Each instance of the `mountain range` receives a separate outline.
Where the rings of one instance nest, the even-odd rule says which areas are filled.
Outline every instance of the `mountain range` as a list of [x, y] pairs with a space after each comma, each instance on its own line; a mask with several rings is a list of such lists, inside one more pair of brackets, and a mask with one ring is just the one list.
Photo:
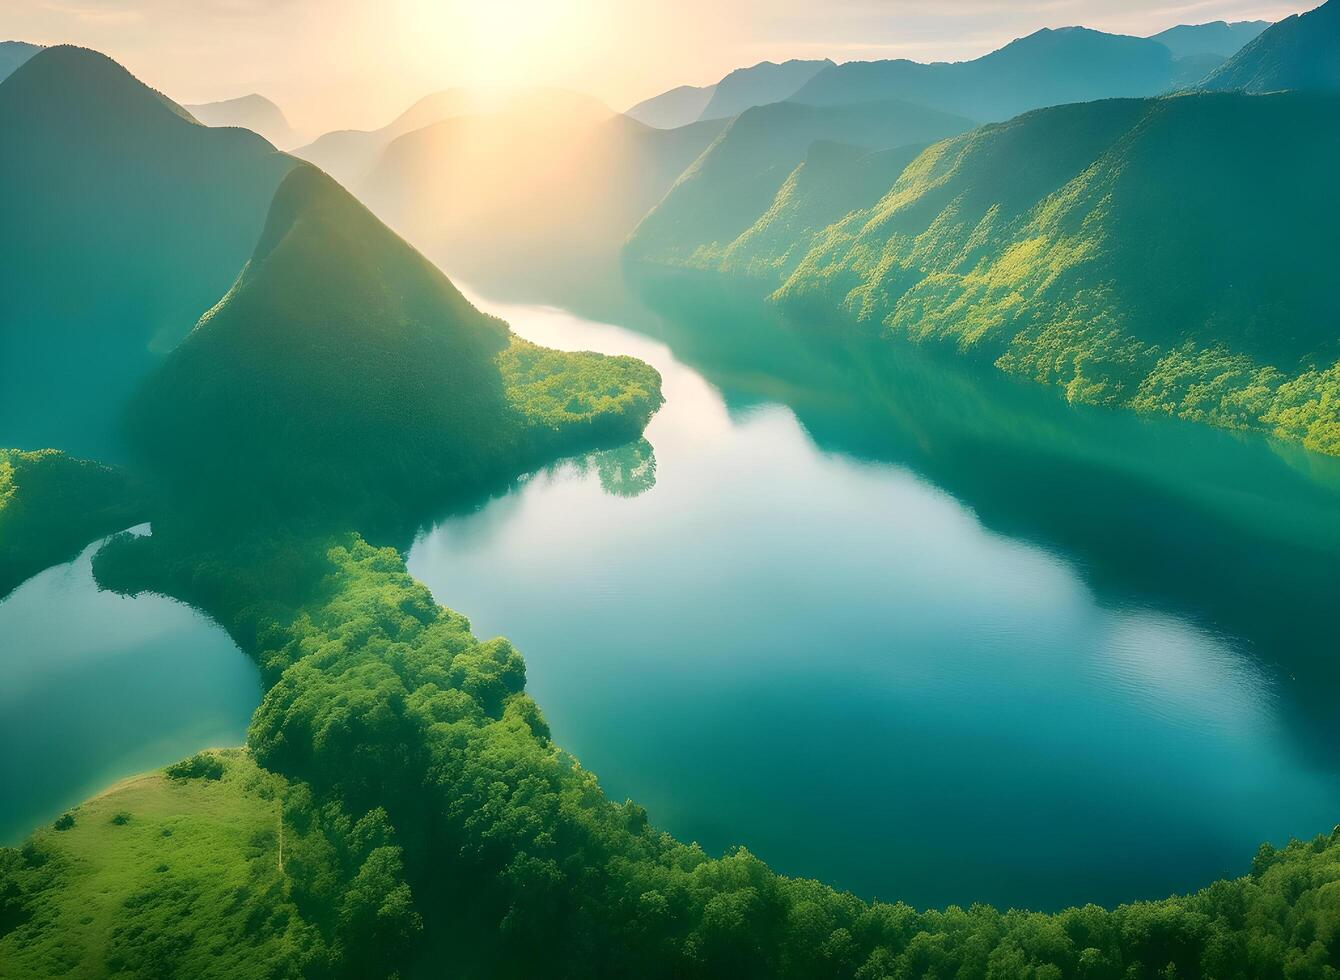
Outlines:
[[1232, 22], [1219, 21], [1195, 25], [1179, 25], [1149, 37], [1168, 48], [1175, 58], [1202, 55], [1215, 55], [1226, 59], [1232, 56], [1245, 45], [1271, 26], [1271, 22], [1262, 20]]
[[4, 80], [19, 67], [41, 50], [42, 46], [12, 40], [10, 41], [0, 41], [0, 81]]
[[1329, 1], [1306, 13], [1291, 16], [1273, 25], [1236, 53], [1232, 58], [1209, 75], [1201, 84], [1205, 88], [1219, 90], [1239, 90], [1257, 93], [1286, 90], [1340, 91], [1340, 1]]

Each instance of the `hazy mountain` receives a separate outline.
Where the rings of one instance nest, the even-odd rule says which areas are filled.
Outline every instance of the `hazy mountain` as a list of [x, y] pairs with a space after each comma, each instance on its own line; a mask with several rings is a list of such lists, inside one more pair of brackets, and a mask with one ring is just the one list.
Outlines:
[[446, 269], [475, 284], [498, 277], [516, 283], [516, 268], [527, 268], [522, 287], [547, 276], [560, 282], [577, 270], [616, 263], [620, 245], [642, 217], [720, 132], [723, 121], [707, 121], [671, 130], [656, 129], [609, 110], [597, 101], [570, 93], [550, 92], [512, 104], [497, 112], [456, 117], [402, 136], [389, 146], [372, 174], [355, 189], [377, 212]]
[[[914, 160], [882, 196], [819, 233], [804, 260], [778, 268], [784, 278], [774, 298], [793, 312], [808, 311], [831, 321], [836, 314], [917, 340], [939, 340], [1023, 376], [1064, 386], [1069, 399], [1164, 411], [1233, 427], [1262, 428], [1303, 441], [1313, 449], [1340, 454], [1340, 291], [1334, 289], [1332, 231], [1340, 217], [1340, 196], [1319, 192], [1340, 168], [1340, 96], [1294, 93], [1261, 96], [1205, 93], [1148, 100], [1112, 100], [1044, 109], [937, 144]], [[734, 255], [735, 267], [759, 269], [776, 251], [762, 238], [764, 250], [750, 266], [750, 255]]]
[[1056, 30], [1044, 29], [970, 62], [923, 64], [905, 60], [852, 62], [824, 69], [792, 96], [794, 102], [831, 105], [886, 99], [899, 99], [986, 121], [1004, 120], [1038, 107], [1116, 97], [1153, 95], [1167, 91], [1173, 80], [1172, 52], [1157, 41], [1072, 27]]
[[102, 54], [63, 45], [40, 52], [0, 84], [0, 130], [9, 136], [0, 160], [0, 390], [0, 445], [28, 448], [52, 446], [94, 456], [110, 452], [115, 413], [139, 378], [183, 336], [191, 323], [225, 291], [255, 243], [274, 189], [293, 162], [251, 131], [206, 128]]
[[257, 94], [251, 94], [240, 98], [185, 107], [197, 120], [210, 127], [238, 127], [248, 129], [264, 137], [277, 147], [286, 148], [292, 145], [295, 135], [282, 111], [279, 107], [269, 100]]
[[1218, 55], [1224, 58], [1230, 57], [1272, 25], [1270, 21], [1247, 21], [1231, 22], [1217, 21], [1198, 25], [1179, 25], [1154, 35], [1149, 39], [1159, 42], [1169, 49], [1175, 58], [1181, 58], [1191, 55]]
[[1170, 91], [1178, 91], [1195, 87], [1212, 72], [1227, 61], [1226, 57], [1212, 53], [1188, 54], [1173, 59]]
[[2, 81], [39, 51], [43, 49], [42, 46], [19, 41], [0, 41], [0, 81]]
[[1293, 15], [1271, 26], [1205, 79], [1203, 87], [1219, 90], [1240, 90], [1258, 93], [1290, 89], [1335, 91], [1340, 88], [1340, 0], [1329, 0], [1325, 4], [1301, 15]]
[[675, 184], [663, 200], [642, 220], [628, 246], [628, 255], [663, 262], [710, 262], [717, 258], [768, 209], [782, 186], [816, 141], [828, 141], [874, 149], [925, 143], [970, 129], [970, 120], [931, 109], [899, 102], [868, 102], [845, 106], [810, 106], [789, 101], [751, 108], [737, 117]]
[[731, 72], [715, 86], [710, 99], [699, 118], [704, 119], [733, 117], [749, 108], [781, 101], [789, 98], [821, 71], [835, 67], [832, 61], [826, 60], [792, 60], [779, 64], [767, 61]]
[[[403, 135], [448, 119], [468, 114], [494, 112], [513, 104], [524, 104], [555, 96], [558, 90], [532, 87], [514, 88], [460, 87], [433, 93], [419, 100], [385, 126], [373, 131], [344, 130], [327, 133], [312, 143], [294, 150], [294, 155], [318, 166], [350, 188], [355, 186], [370, 174], [381, 154], [392, 141]], [[603, 116], [611, 115], [613, 111], [589, 98]]]
[[705, 86], [695, 86], [683, 85], [643, 101], [626, 110], [625, 115], [654, 128], [669, 129], [689, 124], [699, 119], [715, 91], [715, 85]]

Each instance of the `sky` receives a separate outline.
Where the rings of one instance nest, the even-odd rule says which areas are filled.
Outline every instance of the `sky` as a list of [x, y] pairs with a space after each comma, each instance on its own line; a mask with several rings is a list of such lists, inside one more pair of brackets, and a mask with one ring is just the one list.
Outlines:
[[280, 104], [296, 128], [311, 136], [333, 128], [373, 128], [383, 125], [422, 94], [459, 84], [552, 84], [589, 92], [619, 109], [678, 84], [708, 84], [735, 67], [794, 57], [852, 60], [905, 57], [923, 61], [971, 59], [1040, 28], [1076, 25], [1143, 36], [1180, 23], [1252, 19], [1274, 20], [1318, 5], [1318, 0], [952, 0], [0, 0], [0, 39], [80, 44], [101, 50], [180, 103], [199, 103], [259, 92]]

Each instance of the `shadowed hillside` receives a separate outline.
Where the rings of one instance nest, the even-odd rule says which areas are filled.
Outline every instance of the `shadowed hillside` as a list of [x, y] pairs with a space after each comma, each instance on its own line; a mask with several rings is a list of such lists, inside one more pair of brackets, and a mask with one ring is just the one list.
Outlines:
[[54, 47], [37, 54], [0, 85], [0, 129], [10, 137], [0, 158], [0, 393], [0, 445], [33, 448], [56, 446], [87, 456], [117, 455], [114, 419], [135, 385], [226, 289], [257, 240], [270, 197], [293, 162], [251, 131], [204, 128], [168, 99], [145, 86], [102, 54], [71, 47]]
[[39, 51], [43, 49], [41, 46], [19, 41], [0, 41], [0, 81], [2, 81]]
[[1202, 87], [1219, 90], [1240, 90], [1257, 93], [1290, 89], [1328, 91], [1340, 90], [1340, 0], [1329, 1], [1306, 13], [1289, 17], [1272, 26], [1204, 80]]

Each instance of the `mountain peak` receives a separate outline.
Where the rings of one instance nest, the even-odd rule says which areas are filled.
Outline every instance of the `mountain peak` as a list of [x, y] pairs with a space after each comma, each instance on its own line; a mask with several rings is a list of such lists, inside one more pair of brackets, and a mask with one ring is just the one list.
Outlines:
[[95, 50], [72, 45], [57, 45], [40, 50], [12, 73], [0, 91], [16, 104], [28, 103], [46, 106], [47, 111], [68, 114], [70, 122], [76, 123], [114, 111], [123, 112], [137, 105], [144, 112], [169, 112], [186, 121], [194, 122], [190, 115], [172, 100], [146, 85], [113, 59]]

